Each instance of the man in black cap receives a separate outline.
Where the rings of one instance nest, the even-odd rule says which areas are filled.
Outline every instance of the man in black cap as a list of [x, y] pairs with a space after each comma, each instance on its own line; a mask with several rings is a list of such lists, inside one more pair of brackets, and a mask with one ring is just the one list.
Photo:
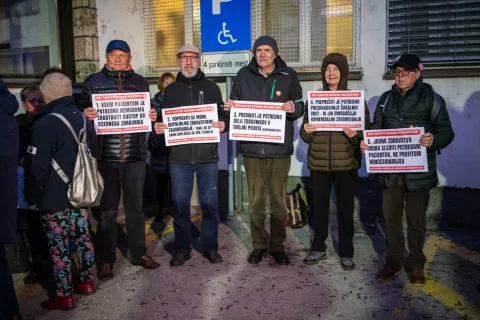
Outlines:
[[[395, 77], [395, 83], [390, 90], [384, 93], [380, 98], [375, 111], [372, 129], [390, 129], [416, 127], [425, 127], [425, 132], [421, 137], [419, 143], [427, 148], [428, 172], [420, 173], [378, 174], [377, 178], [383, 190], [383, 212], [386, 224], [387, 252], [387, 260], [377, 279], [382, 282], [390, 281], [401, 272], [402, 265], [404, 258], [404, 239], [402, 223], [403, 212], [405, 208], [408, 230], [408, 246], [410, 254], [407, 261], [410, 272], [410, 281], [413, 286], [424, 286], [426, 281], [423, 270], [426, 260], [423, 250], [426, 233], [426, 213], [429, 202], [429, 191], [438, 185], [438, 179], [436, 167], [436, 153], [450, 144], [454, 136], [445, 102], [443, 98], [435, 92], [429, 84], [423, 82], [422, 74], [423, 64], [418, 56], [414, 54], [402, 54], [394, 62], [391, 69]], [[362, 141], [361, 148], [363, 152], [368, 149], [368, 145]]]
[[[143, 189], [145, 177], [147, 150], [145, 133], [129, 133], [126, 134], [99, 135], [98, 168], [104, 180], [104, 193], [99, 207], [93, 209], [94, 216], [98, 223], [95, 248], [96, 255], [100, 264], [96, 274], [101, 279], [113, 278], [113, 266], [116, 260], [116, 223], [121, 193], [123, 188], [123, 203], [125, 210], [127, 233], [132, 265], [142, 265], [146, 269], [152, 269], [160, 266], [147, 254], [145, 228], [145, 217], [143, 211]], [[98, 115], [97, 111], [92, 106], [91, 94], [149, 92], [149, 86], [147, 80], [142, 76], [135, 73], [130, 64], [132, 59], [130, 48], [124, 40], [111, 40], [106, 49], [106, 64], [100, 72], [90, 75], [84, 82], [80, 109], [84, 112], [89, 120], [95, 119]], [[149, 115], [152, 122], [156, 121], [157, 114], [155, 109], [151, 109]]]
[[286, 113], [285, 136], [284, 143], [272, 143], [245, 141], [239, 143], [246, 171], [249, 197], [250, 226], [252, 237], [253, 250], [247, 259], [250, 264], [258, 264], [267, 252], [267, 240], [265, 234], [266, 202], [266, 191], [270, 202], [270, 243], [268, 249], [278, 265], [285, 265], [290, 263], [283, 244], [286, 236], [285, 222], [287, 215], [285, 200], [286, 188], [291, 159], [293, 152], [294, 121], [302, 117], [304, 112], [304, 105], [302, 97], [302, 89], [296, 73], [293, 69], [288, 67], [278, 54], [277, 42], [271, 36], [261, 36], [254, 43], [253, 52], [255, 56], [248, 66], [243, 67], [238, 73], [229, 99], [225, 104], [225, 111], [235, 107], [233, 100], [239, 100], [283, 103], [283, 109]]

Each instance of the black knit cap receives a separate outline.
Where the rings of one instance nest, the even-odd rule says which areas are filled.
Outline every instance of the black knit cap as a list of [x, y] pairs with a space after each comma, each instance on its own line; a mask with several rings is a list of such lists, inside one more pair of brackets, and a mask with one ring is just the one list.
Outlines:
[[253, 49], [253, 53], [255, 53], [257, 48], [260, 46], [265, 45], [267, 45], [271, 47], [277, 56], [279, 51], [276, 40], [273, 37], [266, 35], [258, 37], [254, 43]]

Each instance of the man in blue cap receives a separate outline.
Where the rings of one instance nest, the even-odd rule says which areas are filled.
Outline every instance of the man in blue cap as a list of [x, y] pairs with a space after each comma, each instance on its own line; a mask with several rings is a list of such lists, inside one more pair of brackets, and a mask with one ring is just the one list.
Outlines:
[[[145, 228], [145, 216], [142, 210], [143, 206], [143, 190], [146, 166], [147, 149], [145, 133], [129, 133], [125, 134], [98, 135], [99, 148], [97, 157], [99, 161], [98, 168], [104, 180], [104, 192], [100, 206], [93, 210], [94, 216], [98, 223], [95, 249], [99, 264], [97, 275], [99, 279], [113, 278], [113, 266], [116, 260], [116, 223], [121, 194], [123, 188], [123, 203], [125, 210], [127, 233], [132, 265], [142, 265], [146, 269], [152, 269], [159, 266], [157, 262], [147, 255]], [[80, 108], [91, 121], [98, 116], [97, 111], [92, 107], [91, 94], [149, 92], [149, 87], [146, 79], [133, 70], [131, 64], [132, 57], [129, 45], [124, 40], [111, 40], [106, 49], [106, 63], [100, 72], [90, 75], [84, 82]], [[156, 121], [157, 115], [155, 109], [151, 109], [149, 115], [152, 122]]]

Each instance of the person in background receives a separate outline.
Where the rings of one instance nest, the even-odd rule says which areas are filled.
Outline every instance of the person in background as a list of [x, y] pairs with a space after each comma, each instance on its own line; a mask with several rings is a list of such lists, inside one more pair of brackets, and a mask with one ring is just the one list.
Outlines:
[[[395, 76], [395, 82], [390, 90], [383, 93], [377, 103], [372, 124], [372, 129], [392, 129], [416, 127], [422, 127], [426, 130], [418, 142], [427, 149], [428, 172], [391, 174], [377, 174], [377, 179], [383, 190], [382, 199], [382, 209], [386, 226], [387, 259], [376, 279], [381, 282], [387, 282], [392, 280], [401, 272], [404, 259], [405, 242], [402, 223], [404, 208], [407, 222], [407, 239], [409, 254], [407, 261], [409, 272], [410, 283], [415, 286], [424, 286], [426, 282], [424, 271], [426, 257], [423, 251], [426, 235], [426, 213], [428, 208], [430, 196], [430, 190], [438, 185], [438, 177], [436, 165], [436, 154], [452, 142], [454, 135], [445, 101], [442, 97], [435, 93], [431, 85], [423, 82], [422, 73], [424, 69], [423, 63], [416, 54], [402, 54], [396, 58], [390, 68]], [[368, 144], [362, 140], [361, 145], [362, 152], [368, 151]], [[435, 107], [435, 100], [439, 102]]]
[[18, 211], [19, 223], [18, 229], [22, 231], [23, 241], [27, 242], [29, 266], [28, 274], [24, 280], [25, 283], [33, 283], [37, 281], [37, 276], [43, 278], [47, 276], [44, 272], [43, 262], [48, 255], [48, 249], [40, 220], [39, 214], [29, 209], [24, 198], [23, 190], [24, 170], [23, 165], [28, 146], [31, 140], [32, 135], [33, 125], [41, 116], [43, 112], [44, 100], [42, 93], [37, 85], [28, 85], [21, 90], [20, 97], [25, 113], [18, 114], [15, 118], [17, 122], [19, 133], [19, 196], [19, 207]]
[[[170, 212], [172, 202], [169, 160], [169, 148], [166, 147], [165, 143], [165, 139], [163, 135], [157, 135], [154, 128], [148, 137], [148, 148], [150, 152], [150, 171], [156, 175], [157, 189], [157, 197], [160, 211], [159, 213], [159, 217], [163, 217], [171, 213]], [[161, 107], [165, 88], [171, 83], [175, 82], [176, 78], [172, 73], [164, 73], [159, 77], [157, 86], [159, 90], [154, 96], [151, 102], [152, 107], [157, 111], [157, 115], [161, 115]]]
[[3, 81], [0, 79], [0, 301], [0, 319], [6, 319], [11, 320], [18, 319], [22, 319], [20, 312], [10, 268], [8, 263], [6, 245], [15, 243], [17, 239], [17, 194], [18, 184], [17, 171], [18, 161], [19, 139], [17, 125], [14, 116], [19, 107], [16, 97], [10, 93]]
[[[95, 150], [96, 134], [92, 123], [88, 121], [76, 107], [72, 93], [72, 83], [68, 77], [60, 73], [53, 73], [46, 76], [40, 85], [40, 89], [45, 99], [44, 114], [33, 126], [32, 138], [28, 147], [25, 159], [25, 195], [31, 209], [38, 210], [46, 237], [52, 262], [57, 289], [57, 295], [41, 303], [42, 308], [49, 310], [71, 310], [75, 308], [74, 292], [85, 295], [93, 294], [96, 290], [93, 281], [93, 272], [94, 253], [88, 228], [88, 219], [87, 208], [73, 209], [70, 204], [67, 193], [68, 186], [52, 166], [52, 160], [56, 161], [70, 181], [72, 180], [78, 151], [78, 144], [68, 126], [61, 119], [49, 114], [56, 113], [62, 115], [71, 125], [78, 137], [81, 129], [86, 128], [88, 146], [91, 150]], [[71, 258], [68, 246], [70, 239], [75, 243], [79, 263], [80, 281], [72, 285]]]
[[[355, 266], [353, 259], [354, 249], [353, 245], [354, 229], [354, 198], [358, 174], [357, 170], [361, 165], [361, 158], [360, 143], [364, 133], [346, 128], [341, 131], [316, 131], [315, 125], [310, 123], [306, 112], [300, 131], [302, 139], [309, 145], [307, 158], [312, 187], [313, 201], [313, 208], [315, 223], [315, 234], [308, 256], [304, 259], [304, 263], [311, 265], [315, 264], [322, 260], [327, 258], [325, 242], [328, 236], [328, 231], [331, 188], [334, 184], [337, 203], [338, 235], [338, 245], [341, 267], [345, 270], [353, 270]], [[323, 91], [349, 90], [347, 85], [349, 69], [347, 58], [339, 53], [330, 53], [323, 59], [321, 68], [323, 87]], [[365, 128], [369, 128], [370, 118], [368, 108], [365, 102]]]

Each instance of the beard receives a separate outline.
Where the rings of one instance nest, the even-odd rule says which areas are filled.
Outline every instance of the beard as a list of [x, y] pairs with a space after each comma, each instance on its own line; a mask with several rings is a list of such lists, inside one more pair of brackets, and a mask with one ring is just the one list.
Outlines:
[[194, 77], [197, 73], [198, 72], [198, 68], [194, 68], [196, 69], [191, 69], [181, 70], [181, 72], [186, 78], [190, 78]]

